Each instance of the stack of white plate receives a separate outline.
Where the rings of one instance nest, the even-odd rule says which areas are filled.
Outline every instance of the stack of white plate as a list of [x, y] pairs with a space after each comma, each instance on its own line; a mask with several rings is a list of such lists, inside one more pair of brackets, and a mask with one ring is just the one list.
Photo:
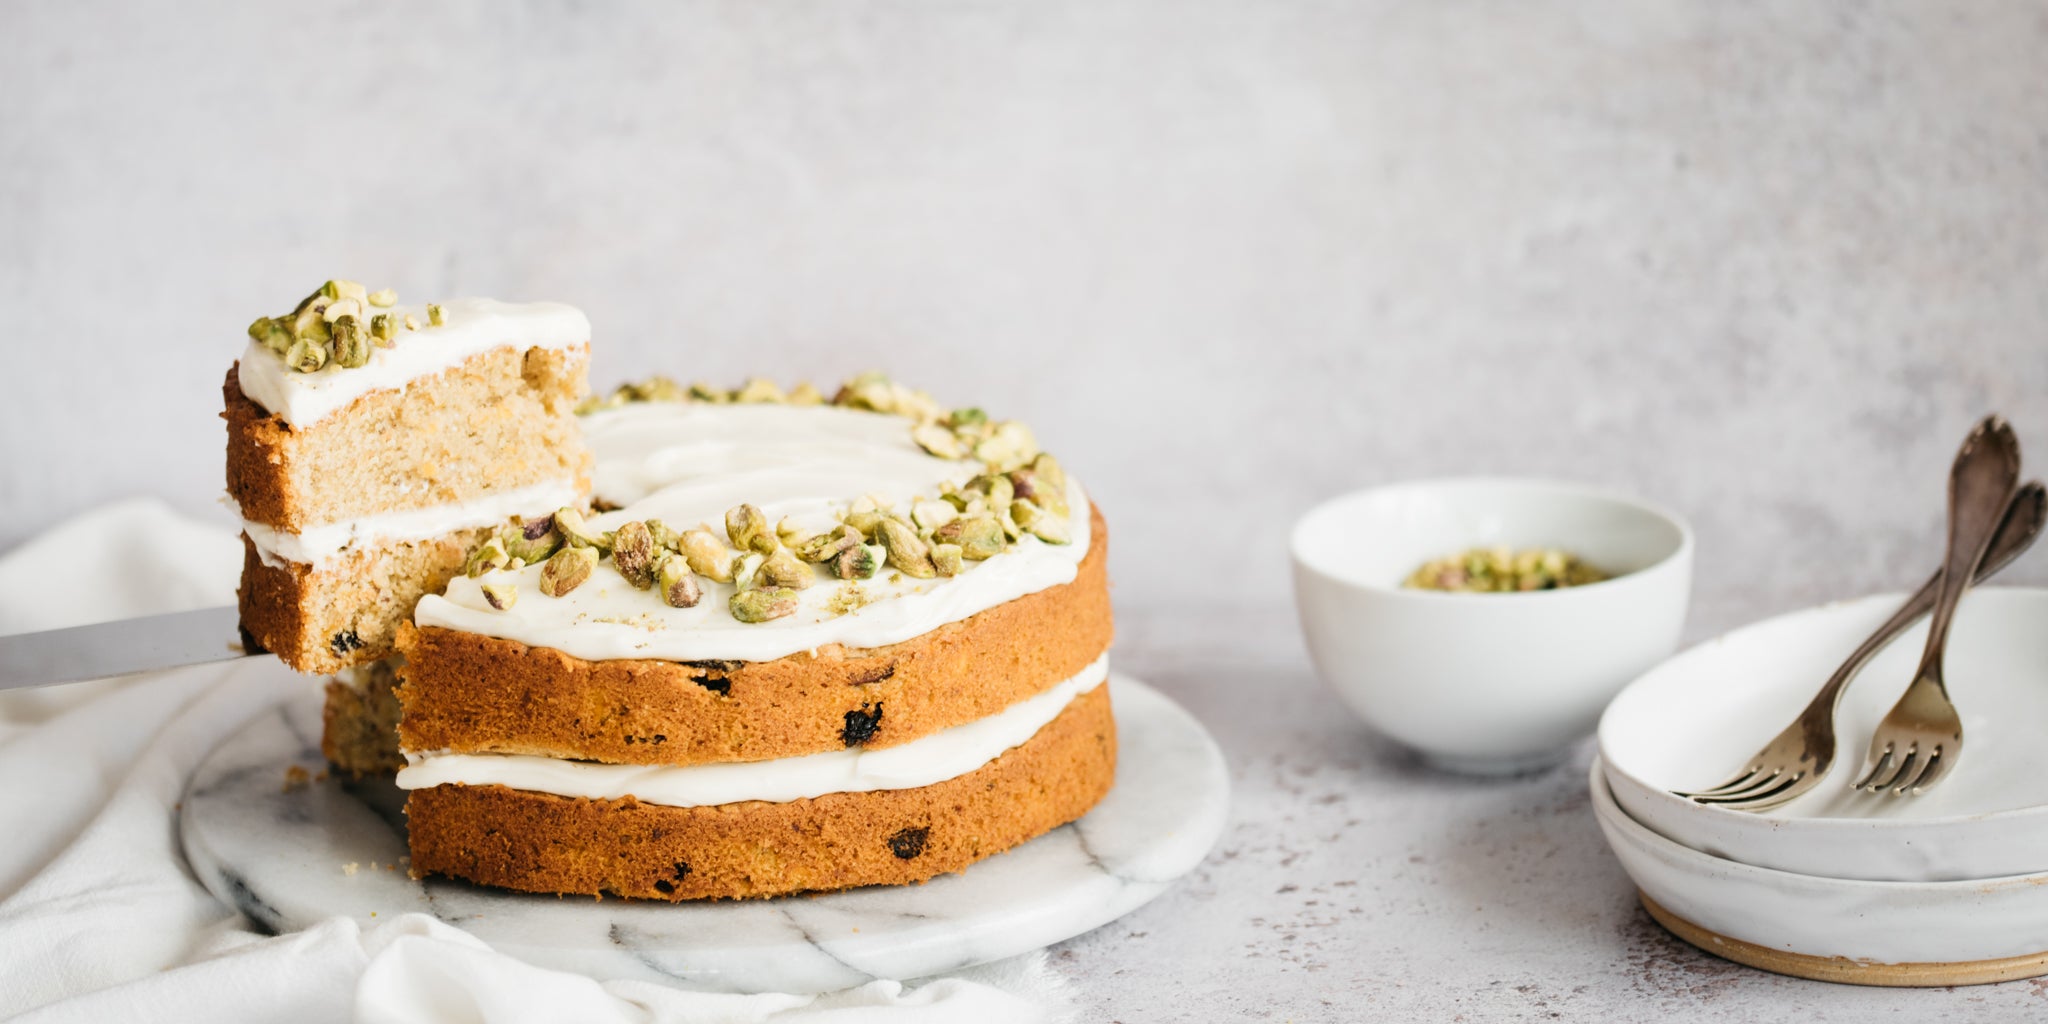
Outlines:
[[1909, 682], [1925, 639], [1924, 623], [1874, 659], [1851, 685], [1837, 714], [1838, 757], [1822, 785], [1784, 807], [1760, 815], [1694, 803], [1673, 792], [1714, 787], [1794, 718], [1845, 657], [1901, 604], [1904, 595], [1885, 595], [1801, 611], [1757, 624], [1683, 652], [1628, 686], [1603, 715], [1590, 789], [1601, 827], [1651, 914], [1681, 937], [1715, 954], [1781, 973], [1876, 985], [1955, 985], [2048, 975], [2048, 589], [1988, 588], [1967, 594], [1952, 631], [1945, 676], [1964, 723], [1963, 753], [1939, 787], [1913, 798], [1854, 793], [1872, 731]]

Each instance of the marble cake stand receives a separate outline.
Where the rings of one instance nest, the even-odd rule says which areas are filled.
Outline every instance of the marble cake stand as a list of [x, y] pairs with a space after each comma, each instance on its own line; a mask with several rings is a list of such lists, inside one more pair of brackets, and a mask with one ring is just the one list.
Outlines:
[[1121, 749], [1115, 786], [1086, 817], [1018, 848], [920, 886], [878, 887], [824, 895], [741, 902], [670, 904], [509, 893], [444, 879], [414, 880], [405, 873], [402, 795], [388, 778], [349, 783], [328, 778], [285, 791], [287, 768], [322, 769], [318, 696], [305, 694], [256, 719], [209, 754], [187, 785], [180, 820], [183, 847], [194, 873], [213, 894], [275, 933], [297, 930], [329, 917], [348, 916], [368, 925], [409, 911], [430, 914], [530, 963], [607, 978], [639, 978], [710, 991], [823, 993], [881, 978], [911, 979], [1013, 956], [1090, 931], [1145, 904], [1202, 861], [1221, 833], [1228, 810], [1228, 779], [1221, 753], [1199, 722], [1163, 694], [1127, 676], [1111, 675]]

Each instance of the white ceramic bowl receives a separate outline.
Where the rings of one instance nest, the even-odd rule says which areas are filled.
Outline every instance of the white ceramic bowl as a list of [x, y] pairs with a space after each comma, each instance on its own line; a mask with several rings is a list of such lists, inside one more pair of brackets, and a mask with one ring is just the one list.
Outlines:
[[2036, 956], [2048, 950], [2048, 874], [1953, 882], [1878, 882], [1829, 878], [1778, 871], [1717, 858], [1666, 839], [1630, 818], [1614, 800], [1596, 757], [1589, 782], [1598, 825], [1636, 887], [1669, 912], [1704, 930], [1776, 951], [1877, 964], [1960, 964]]
[[1904, 691], [1926, 639], [1924, 624], [1903, 636], [1872, 661], [1848, 688], [1837, 715], [1837, 760], [1819, 787], [1792, 803], [1763, 815], [1700, 805], [1671, 792], [1713, 787], [1796, 716], [1845, 656], [1899, 607], [1904, 595], [1888, 594], [1800, 611], [1749, 626], [1686, 651], [1644, 675], [1615, 699], [1600, 723], [1600, 748], [1616, 798], [1632, 817], [1671, 840], [1718, 857], [1804, 874], [1869, 880], [1930, 881], [1989, 878], [2048, 870], [2048, 589], [1995, 587], [1972, 590], [1960, 607], [1946, 656], [1945, 676], [1964, 723], [1963, 753], [1938, 787], [1915, 798], [1871, 797], [1849, 791], [1877, 723]]
[[[1591, 732], [1605, 704], [1623, 685], [1671, 653], [1680, 635], [1688, 601], [1693, 545], [1690, 530], [1680, 518], [1648, 504], [1588, 486], [1530, 480], [1468, 478], [1412, 482], [1353, 493], [1319, 505], [1295, 526], [1291, 543], [1296, 599], [1310, 654], [1320, 674], [1368, 724], [1449, 769], [1485, 773], [1525, 770], [1556, 761], [1572, 742]], [[1561, 548], [1617, 576], [1593, 585], [1519, 594], [1464, 594], [1405, 589], [1400, 584], [1415, 568], [1433, 559], [1481, 545]]]

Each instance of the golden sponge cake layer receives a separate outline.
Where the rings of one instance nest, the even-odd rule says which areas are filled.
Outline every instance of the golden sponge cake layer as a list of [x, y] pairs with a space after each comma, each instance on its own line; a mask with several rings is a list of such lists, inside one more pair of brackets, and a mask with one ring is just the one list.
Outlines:
[[836, 794], [781, 803], [751, 802], [688, 808], [621, 800], [572, 798], [492, 786], [445, 785], [413, 791], [406, 806], [414, 875], [443, 875], [515, 890], [670, 900], [754, 897], [921, 881], [959, 870], [1078, 818], [1101, 799], [1114, 781], [1116, 742], [1108, 685], [1081, 694], [1032, 738], [971, 773], [919, 788]]

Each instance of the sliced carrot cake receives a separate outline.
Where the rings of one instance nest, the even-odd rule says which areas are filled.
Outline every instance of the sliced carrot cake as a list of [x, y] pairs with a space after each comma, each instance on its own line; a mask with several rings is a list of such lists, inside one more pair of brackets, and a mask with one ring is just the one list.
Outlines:
[[1115, 737], [1106, 682], [1111, 627], [1103, 524], [1079, 487], [1018, 423], [992, 421], [974, 409], [942, 412], [925, 397], [872, 374], [849, 383], [831, 403], [806, 387], [787, 395], [761, 381], [733, 393], [654, 382], [625, 390], [582, 419], [595, 460], [596, 514], [569, 508], [509, 525], [443, 593], [422, 598], [404, 639], [399, 704], [413, 870], [522, 890], [671, 899], [754, 896], [923, 880], [1011, 847], [1084, 814], [1113, 780]]

